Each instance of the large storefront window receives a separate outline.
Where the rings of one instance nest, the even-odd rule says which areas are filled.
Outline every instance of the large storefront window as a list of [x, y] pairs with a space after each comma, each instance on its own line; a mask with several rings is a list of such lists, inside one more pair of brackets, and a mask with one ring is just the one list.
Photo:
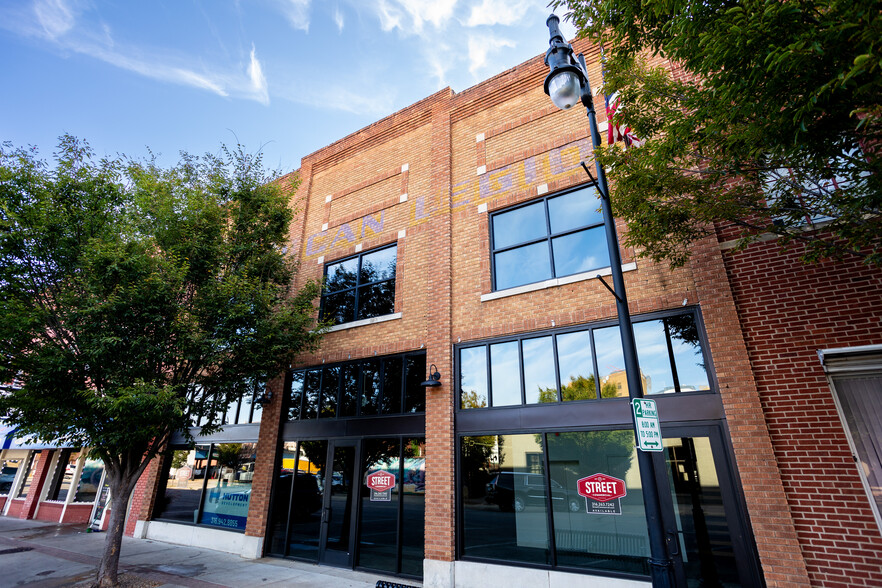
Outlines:
[[[467, 557], [569, 567], [591, 568], [645, 574], [649, 552], [640, 482], [636, 464], [633, 434], [629, 431], [594, 431], [570, 433], [468, 436], [461, 438], [462, 554]], [[603, 473], [624, 480], [628, 493], [618, 504], [618, 513], [593, 512], [578, 491], [577, 480], [598, 473]]]
[[[619, 325], [600, 325], [565, 330], [540, 336], [530, 335], [507, 341], [496, 341], [473, 346], [464, 346], [459, 351], [460, 409], [469, 409], [629, 397]], [[644, 394], [662, 394], [710, 390], [707, 366], [695, 314], [688, 312], [659, 318], [635, 319], [634, 329]]]
[[22, 462], [22, 459], [8, 459], [4, 460], [0, 460], [0, 496], [7, 495], [11, 492], [11, 488]]
[[47, 500], [56, 501], [65, 501], [73, 484], [73, 480], [80, 453], [68, 449], [64, 449], [60, 451], [55, 470], [52, 477], [47, 494]]
[[166, 467], [167, 481], [161, 494], [158, 498], [154, 517], [158, 519], [212, 526], [227, 529], [244, 531], [246, 527], [254, 468], [256, 444], [251, 443], [225, 443], [208, 445], [197, 445], [192, 450], [180, 449], [173, 451]]
[[74, 502], [94, 502], [98, 492], [104, 472], [104, 466], [103, 461], [99, 459], [87, 458], [84, 462], [77, 484], [76, 491], [74, 497]]

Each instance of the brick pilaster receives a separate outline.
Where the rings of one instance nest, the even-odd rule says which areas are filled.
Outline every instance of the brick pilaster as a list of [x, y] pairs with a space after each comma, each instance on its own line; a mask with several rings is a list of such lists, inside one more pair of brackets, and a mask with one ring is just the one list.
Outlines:
[[769, 586], [808, 586], [810, 582], [794, 525], [748, 354], [731, 286], [716, 238], [708, 238], [694, 246], [691, 262], [697, 294], [700, 301], [711, 354], [713, 359], [738, 471], [765, 579]]
[[23, 505], [19, 515], [19, 519], [32, 519], [39, 503], [39, 497], [50, 472], [50, 467], [55, 450], [43, 450], [40, 454], [33, 478]]
[[271, 490], [275, 474], [275, 466], [281, 423], [281, 412], [283, 404], [285, 388], [285, 376], [281, 375], [268, 383], [267, 387], [272, 393], [272, 400], [268, 405], [264, 406], [256, 451], [255, 471], [252, 482], [248, 516], [245, 534], [249, 536], [264, 537], [267, 525], [270, 509]]

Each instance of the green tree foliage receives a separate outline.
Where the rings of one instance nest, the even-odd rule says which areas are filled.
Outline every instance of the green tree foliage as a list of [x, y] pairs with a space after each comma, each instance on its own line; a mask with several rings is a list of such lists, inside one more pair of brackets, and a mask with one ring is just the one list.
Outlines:
[[[292, 283], [297, 269], [284, 253], [292, 213], [287, 201], [297, 181], [274, 178], [263, 169], [260, 158], [240, 149], [200, 158], [184, 155], [176, 166], [163, 170], [152, 161], [140, 162], [122, 158], [97, 160], [88, 145], [70, 136], [61, 137], [53, 167], [32, 151], [5, 144], [0, 149], [0, 381], [20, 380], [22, 386], [0, 397], [0, 414], [24, 433], [70, 446], [85, 446], [104, 461], [114, 503], [124, 506], [140, 474], [176, 431], [187, 433], [189, 425], [201, 416], [204, 432], [218, 429], [226, 406], [253, 389], [253, 382], [272, 379], [295, 353], [316, 346], [321, 329], [314, 330], [314, 305], [320, 287], [312, 282], [298, 291]], [[99, 584], [115, 585], [125, 507], [113, 508], [105, 555], [99, 568]]]
[[[582, 34], [599, 43], [606, 54], [605, 93], [620, 92], [622, 118], [647, 144], [627, 150], [618, 145], [600, 150], [599, 158], [609, 171], [614, 212], [628, 221], [627, 243], [643, 249], [642, 255], [680, 265], [688, 259], [690, 244], [714, 232], [714, 222], [738, 226], [742, 246], [764, 234], [775, 234], [783, 246], [804, 243], [803, 261], [854, 255], [873, 265], [882, 263], [882, 160], [879, 155], [882, 126], [882, 81], [879, 62], [882, 49], [882, 12], [874, 0], [714, 0], [699, 2], [652, 0], [554, 0], [552, 6], [569, 5], [569, 16]], [[649, 67], [645, 57], [656, 54], [681, 68], [673, 77], [669, 69]]]
[[[570, 381], [562, 385], [561, 394], [562, 401], [587, 400], [597, 399], [595, 377], [593, 373], [587, 377], [581, 376], [570, 376]], [[557, 402], [557, 392], [556, 388], [540, 388], [539, 393], [539, 403]], [[606, 382], [601, 385], [601, 398], [612, 398], [617, 396], [617, 389], [614, 383]]]

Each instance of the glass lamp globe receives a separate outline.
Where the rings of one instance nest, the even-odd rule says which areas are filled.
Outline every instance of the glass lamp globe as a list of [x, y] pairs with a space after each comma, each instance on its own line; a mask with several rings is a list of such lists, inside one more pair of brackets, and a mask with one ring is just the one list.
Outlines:
[[563, 71], [553, 76], [549, 83], [549, 94], [553, 103], [560, 109], [565, 110], [570, 108], [580, 102], [581, 90], [581, 86], [579, 78], [576, 74], [570, 71]]

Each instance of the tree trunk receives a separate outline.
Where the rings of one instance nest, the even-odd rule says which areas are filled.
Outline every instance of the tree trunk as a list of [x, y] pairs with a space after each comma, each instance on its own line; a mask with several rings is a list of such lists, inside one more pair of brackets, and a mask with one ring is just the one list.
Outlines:
[[121, 544], [123, 538], [127, 507], [129, 498], [137, 478], [133, 480], [115, 480], [108, 476], [108, 482], [111, 494], [111, 507], [110, 518], [103, 555], [99, 564], [96, 584], [97, 588], [114, 588], [118, 586], [118, 572]]

